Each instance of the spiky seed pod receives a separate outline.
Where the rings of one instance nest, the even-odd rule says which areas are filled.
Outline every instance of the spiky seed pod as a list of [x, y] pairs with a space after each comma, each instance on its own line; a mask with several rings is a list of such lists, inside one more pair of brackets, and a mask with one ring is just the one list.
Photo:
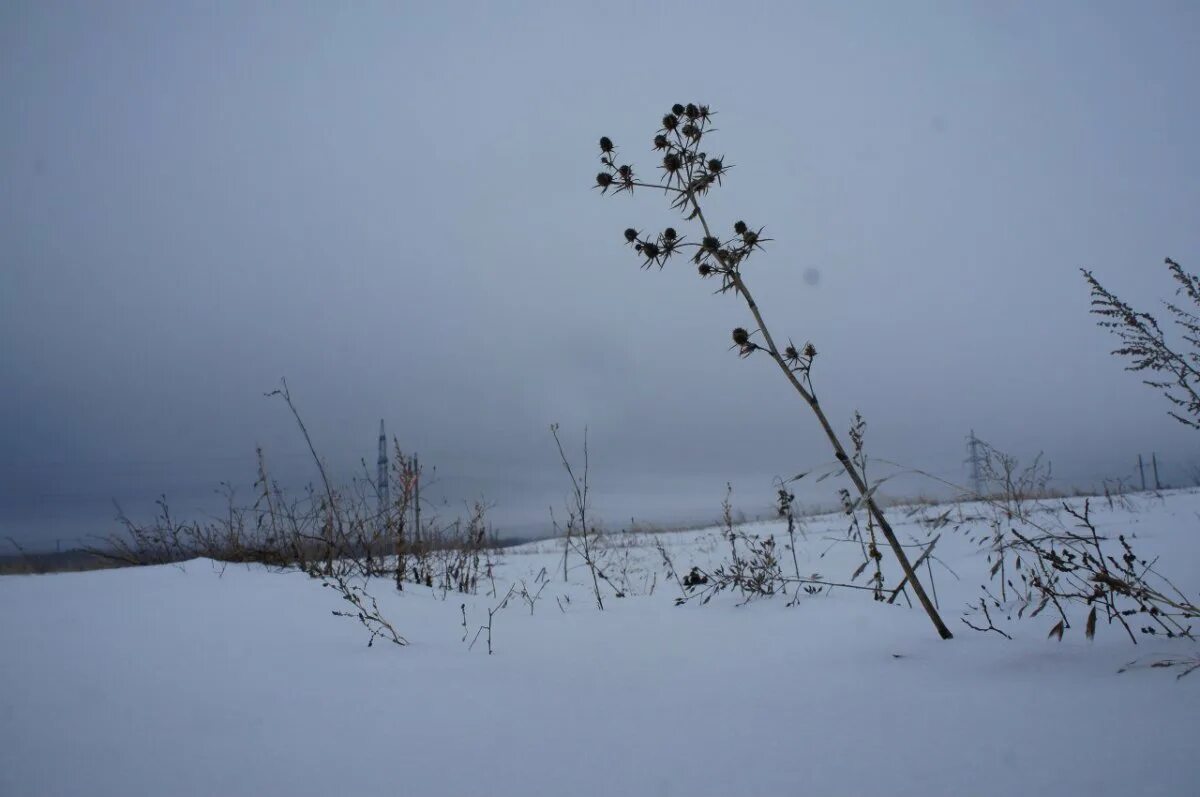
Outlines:
[[786, 360], [794, 361], [799, 359], [799, 353], [793, 345], [787, 345], [784, 355]]
[[652, 242], [647, 242], [641, 245], [641, 253], [649, 259], [653, 260], [659, 256], [660, 252], [659, 247]]
[[753, 247], [758, 242], [758, 234], [754, 231], [747, 230], [742, 236], [746, 245]]
[[663, 167], [669, 174], [676, 174], [682, 166], [681, 160], [677, 154], [673, 153], [669, 153], [663, 157]]
[[610, 138], [606, 136], [600, 138], [600, 148], [603, 153], [611, 153], [614, 149], [614, 145]]
[[692, 139], [699, 139], [701, 134], [699, 128], [693, 124], [689, 123], [684, 125], [679, 131], [685, 136]]
[[637, 231], [632, 228], [627, 228], [624, 232], [624, 237], [628, 243], [632, 243], [636, 240], [637, 236]]
[[612, 185], [613, 181], [613, 176], [605, 172], [602, 172], [597, 175], [596, 180], [597, 185], [603, 189], [606, 189]]
[[736, 234], [741, 235], [745, 234], [747, 232], [748, 228], [747, 224], [744, 221], [740, 220], [734, 223], [734, 230]]
[[673, 227], [669, 227], [664, 230], [663, 234], [663, 238], [668, 241], [677, 239], [677, 232]]
[[712, 267], [708, 264], [705, 263], [698, 266], [698, 272], [701, 277], [707, 277], [711, 275], [714, 271]]
[[689, 118], [694, 120], [698, 118], [700, 114], [698, 107], [695, 104], [689, 103], [684, 110], [685, 115]]
[[710, 118], [711, 114], [709, 106], [703, 104], [698, 106], [698, 117], [707, 122]]
[[804, 355], [811, 359], [817, 355], [817, 351], [812, 343], [807, 343], [804, 348]]
[[627, 179], [631, 177], [633, 173], [631, 166], [627, 165], [622, 165], [617, 169], [620, 176]]
[[666, 149], [669, 145], [668, 141], [665, 135], [661, 134], [657, 134], [653, 141], [655, 150]]
[[675, 129], [678, 123], [678, 120], [676, 116], [669, 114], [663, 117], [662, 124], [663, 128], [669, 131]]
[[673, 105], [671, 110], [674, 115], [679, 116], [685, 113], [685, 107], [681, 104], [677, 103]]
[[745, 328], [737, 327], [732, 332], [732, 338], [735, 344], [739, 346], [745, 346], [749, 341], [749, 334]]
[[720, 174], [723, 170], [723, 163], [721, 159], [714, 158], [707, 161], [707, 166], [710, 172], [714, 174]]
[[707, 251], [714, 253], [720, 249], [720, 240], [713, 236], [707, 236], [702, 239], [702, 248]]

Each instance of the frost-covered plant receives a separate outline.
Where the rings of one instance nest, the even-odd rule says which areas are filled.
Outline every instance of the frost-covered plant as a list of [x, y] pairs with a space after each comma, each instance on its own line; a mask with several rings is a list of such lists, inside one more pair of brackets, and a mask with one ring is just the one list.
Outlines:
[[[1163, 260], [1176, 286], [1174, 295], [1182, 297], [1193, 310], [1174, 301], [1163, 302], [1181, 340], [1172, 344], [1151, 313], [1137, 311], [1097, 280], [1090, 270], [1081, 269], [1092, 295], [1092, 312], [1100, 318], [1098, 324], [1116, 335], [1121, 344], [1111, 353], [1129, 360], [1125, 370], [1143, 374], [1142, 382], [1161, 392], [1172, 407], [1167, 414], [1184, 425], [1200, 431], [1200, 276], [1190, 273], [1169, 257]], [[1109, 555], [1114, 573], [1105, 568], [1105, 558], [1099, 555], [1099, 537], [1087, 516], [1087, 504], [1078, 520], [1096, 538], [1098, 573], [1093, 573], [1094, 589], [1104, 600], [1105, 609], [1112, 617], [1111, 594], [1133, 602], [1135, 609], [1116, 613], [1133, 640], [1133, 631], [1123, 617], [1138, 615], [1140, 633], [1190, 636], [1190, 625], [1182, 625], [1200, 616], [1198, 607], [1153, 568], [1156, 563], [1139, 560], [1124, 537], [1119, 538], [1122, 549], [1120, 561]], [[1180, 678], [1200, 667], [1198, 657], [1159, 660], [1149, 666], [1157, 667], [1181, 667]], [[1093, 606], [1086, 628], [1092, 632], [1097, 611]], [[1112, 493], [1105, 483], [1105, 495], [1112, 506]], [[1055, 626], [1061, 638], [1063, 622]]]
[[671, 226], [657, 233], [645, 233], [633, 227], [624, 230], [624, 240], [635, 250], [644, 268], [663, 267], [675, 257], [687, 256], [701, 277], [719, 281], [718, 293], [731, 293], [744, 301], [753, 319], [754, 328], [736, 327], [732, 333], [733, 344], [742, 358], [763, 355], [770, 359], [814, 415], [855, 491], [857, 501], [867, 509], [889, 546], [918, 599], [943, 639], [953, 637], [922, 585], [863, 474], [850, 457], [817, 398], [811, 374], [817, 351], [811, 342], [799, 347], [790, 341], [785, 345], [778, 345], [747, 285], [743, 268], [748, 259], [767, 242], [762, 227], [753, 227], [741, 219], [731, 225], [732, 235], [721, 236], [705, 215], [701, 201], [710, 191], [722, 185], [731, 168], [724, 157], [707, 152], [713, 113], [706, 104], [673, 104], [653, 136], [652, 147], [661, 157], [657, 182], [641, 181], [631, 164], [618, 162], [616, 145], [606, 136], [599, 140], [601, 167], [594, 184], [604, 193], [632, 193], [636, 187], [664, 192], [673, 208], [698, 227], [697, 240], [691, 240]]
[[[1146, 375], [1143, 380], [1146, 385], [1160, 390], [1174, 407], [1168, 414], [1184, 425], [1200, 430], [1200, 316], [1195, 312], [1168, 300], [1164, 304], [1181, 337], [1180, 344], [1172, 344], [1155, 318], [1147, 313], [1137, 311], [1103, 286], [1089, 270], [1081, 269], [1091, 291], [1092, 312], [1100, 317], [1099, 325], [1119, 337], [1120, 345], [1113, 353], [1130, 361], [1125, 369]], [[1167, 257], [1164, 262], [1177, 286], [1175, 295], [1182, 295], [1190, 305], [1200, 311], [1200, 276], [1186, 272], [1178, 263]]]
[[1130, 538], [1120, 533], [1115, 540], [1100, 534], [1092, 519], [1090, 498], [1079, 507], [1064, 501], [1052, 505], [1040, 499], [1049, 480], [1049, 466], [1038, 457], [1027, 467], [989, 445], [985, 447], [986, 466], [982, 469], [988, 489], [980, 503], [984, 514], [960, 517], [956, 527], [970, 528], [982, 520], [988, 530], [972, 538], [988, 554], [989, 584], [981, 587], [982, 597], [967, 609], [961, 621], [973, 629], [1007, 634], [995, 625], [996, 619], [1034, 618], [1049, 608], [1058, 618], [1049, 635], [1060, 639], [1082, 614], [1086, 637], [1094, 637], [1099, 619], [1120, 625], [1136, 644], [1136, 634], [1192, 637], [1191, 622], [1200, 617], [1200, 608], [1157, 569], [1157, 560], [1139, 557]]
[[568, 554], [573, 551], [582, 559], [590, 574], [595, 602], [598, 609], [604, 611], [604, 605], [601, 581], [611, 588], [615, 597], [624, 597], [625, 593], [608, 578], [601, 563], [597, 542], [600, 535], [598, 526], [589, 518], [590, 506], [590, 465], [586, 428], [584, 434], [582, 471], [578, 476], [562, 445], [557, 424], [553, 424], [550, 428], [562, 464], [569, 477], [571, 488], [566, 525], [560, 529], [557, 519], [552, 516], [555, 533], [564, 537], [563, 579], [567, 578]]
[[323, 586], [336, 590], [351, 607], [346, 610], [333, 610], [332, 614], [336, 616], [355, 619], [369, 631], [367, 646], [371, 647], [376, 639], [382, 638], [399, 646], [406, 646], [408, 643], [383, 615], [374, 597], [368, 593], [363, 586], [351, 582], [346, 574], [335, 572], [321, 576]]
[[1014, 540], [1009, 530], [1014, 524], [1031, 523], [1033, 512], [1057, 509], [1042, 505], [1041, 499], [1048, 498], [1048, 486], [1052, 478], [1052, 466], [1040, 451], [1029, 464], [1023, 466], [1015, 456], [1008, 454], [981, 440], [976, 440], [978, 472], [984, 495], [976, 496], [984, 510], [988, 534], [974, 540], [988, 551], [989, 576], [994, 581], [998, 581], [1001, 601], [1008, 601], [1009, 559], [1006, 549]]
[[[777, 495], [776, 506], [776, 515], [786, 522], [788, 541], [786, 548], [790, 554], [794, 576], [797, 581], [797, 588], [789, 605], [794, 605], [799, 601], [800, 588], [799, 580], [801, 576], [796, 549], [797, 543], [796, 537], [798, 532], [805, 537], [804, 524], [797, 510], [795, 494], [789, 489], [787, 481], [777, 478], [775, 485]], [[805, 589], [809, 594], [814, 594], [821, 588], [815, 588], [806, 584]]]
[[[838, 491], [843, 510], [850, 520], [847, 532], [848, 538], [859, 545], [862, 550], [863, 561], [850, 578], [853, 583], [869, 567], [873, 568], [870, 583], [876, 601], [884, 601], [884, 579], [882, 567], [883, 556], [879, 549], [875, 529], [874, 517], [868, 512], [866, 519], [866, 532], [865, 536], [858, 515], [861, 502], [853, 499], [849, 490], [843, 488]], [[865, 449], [866, 420], [856, 410], [848, 433], [852, 444], [851, 461], [859, 470], [864, 480], [867, 481], [867, 457]]]
[[[796, 591], [788, 605], [795, 605], [801, 591], [812, 597], [835, 587], [876, 592], [876, 587], [858, 584], [830, 582], [818, 573], [801, 575], [796, 557], [792, 556], [793, 574], [786, 573], [780, 558], [779, 547], [773, 534], [759, 534], [748, 532], [733, 520], [731, 489], [728, 485], [723, 505], [721, 538], [729, 547], [728, 559], [711, 568], [694, 566], [679, 580], [672, 558], [660, 544], [658, 550], [669, 575], [677, 579], [681, 590], [681, 596], [675, 600], [676, 606], [695, 601], [704, 605], [720, 594], [726, 592], [738, 594], [743, 605], [757, 598], [786, 595], [789, 587], [794, 586]], [[781, 514], [789, 509], [794, 498], [784, 488], [779, 500], [778, 510]], [[790, 543], [794, 550], [795, 518], [789, 525]]]
[[1059, 639], [1072, 624], [1067, 608], [1071, 603], [1089, 609], [1084, 625], [1086, 637], [1094, 637], [1098, 619], [1121, 625], [1136, 645], [1138, 635], [1192, 638], [1192, 622], [1200, 617], [1200, 608], [1157, 569], [1157, 560], [1139, 556], [1130, 538], [1120, 533], [1115, 541], [1099, 533], [1091, 517], [1090, 500], [1085, 500], [1081, 509], [1064, 502], [1061, 507], [1073, 522], [1073, 527], [1047, 531], [1043, 527], [1013, 528], [1003, 555], [1011, 561], [1014, 575], [1007, 582], [1017, 595], [1014, 606], [1019, 617], [1029, 608], [1031, 618], [1051, 605], [1060, 617], [1049, 633]]
[[[530, 598], [528, 591], [521, 581], [521, 592], [519, 592], [517, 583], [511, 584], [508, 590], [495, 606], [486, 609], [487, 621], [478, 627], [474, 636], [468, 646], [468, 651], [472, 650], [481, 635], [485, 637], [488, 656], [493, 655], [493, 630], [495, 617], [503, 610], [507, 608], [510, 602], [515, 596], [522, 594], [528, 604], [532, 613], [536, 597]], [[466, 604], [460, 606], [462, 614], [462, 626], [464, 630], [463, 641], [465, 643], [469, 632]]]

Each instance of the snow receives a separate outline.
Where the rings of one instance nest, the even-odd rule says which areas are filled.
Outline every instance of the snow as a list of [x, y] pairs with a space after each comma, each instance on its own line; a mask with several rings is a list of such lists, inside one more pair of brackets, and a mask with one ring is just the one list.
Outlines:
[[[963, 580], [935, 567], [939, 600], [957, 638], [941, 642], [920, 610], [877, 604], [868, 593], [838, 590], [789, 605], [780, 597], [740, 605], [736, 594], [676, 608], [677, 586], [664, 575], [654, 541], [664, 543], [681, 572], [724, 555], [719, 530], [608, 539], [615, 566], [641, 594], [607, 599], [601, 613], [590, 598], [590, 579], [574, 558], [568, 585], [561, 582], [561, 541], [545, 541], [505, 551], [497, 571], [497, 596], [520, 579], [535, 590], [542, 570], [550, 580], [532, 611], [518, 597], [495, 616], [491, 657], [482, 638], [469, 650], [470, 638], [498, 600], [487, 582], [476, 597], [411, 589], [399, 595], [385, 579], [367, 585], [410, 646], [365, 645], [367, 634], [355, 621], [330, 616], [338, 596], [305, 575], [196, 560], [185, 565], [0, 579], [0, 795], [592, 795], [1014, 795], [1179, 795], [1196, 793], [1199, 673], [1179, 681], [1169, 669], [1116, 670], [1134, 658], [1197, 653], [1191, 641], [1153, 640], [1134, 647], [1120, 629], [1103, 624], [1090, 643], [1076, 627], [1061, 642], [1047, 641], [1048, 616], [1004, 624], [1015, 640], [968, 630], [957, 618], [988, 576], [984, 557], [961, 534], [944, 530], [939, 555]], [[1136, 499], [1132, 511], [1092, 504], [1102, 530], [1130, 532], [1189, 596], [1200, 583], [1200, 493], [1176, 492]], [[843, 517], [811, 519], [800, 547], [801, 570], [843, 581], [855, 567], [854, 552], [826, 540], [843, 533]], [[902, 539], [926, 538], [926, 530], [895, 510], [890, 513]], [[778, 523], [758, 528], [781, 537]]]

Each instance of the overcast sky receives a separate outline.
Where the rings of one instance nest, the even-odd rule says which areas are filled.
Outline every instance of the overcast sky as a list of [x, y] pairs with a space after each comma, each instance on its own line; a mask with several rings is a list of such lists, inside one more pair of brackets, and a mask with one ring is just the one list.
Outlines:
[[1199, 438], [1165, 416], [1165, 403], [1109, 355], [1114, 343], [1094, 325], [1079, 267], [1088, 267], [1125, 298], [1149, 309], [1171, 292], [1162, 257], [1200, 266], [1200, 7], [1192, 3], [352, 3], [37, 2], [0, 4], [0, 532], [38, 544], [107, 530], [114, 497], [139, 511], [161, 491], [183, 512], [199, 510], [222, 479], [251, 492], [254, 445], [294, 484], [313, 475], [285, 406], [262, 396], [286, 376], [318, 448], [342, 480], [373, 455], [379, 421], [438, 471], [447, 499], [490, 498], [498, 524], [515, 531], [544, 519], [566, 490], [547, 426], [556, 420], [572, 443], [589, 427], [598, 510], [608, 519], [715, 514], [727, 479], [748, 511], [759, 508], [773, 477], [828, 460], [817, 429], [765, 358], [738, 359], [729, 349], [729, 329], [750, 323], [745, 309], [680, 262], [662, 273], [641, 272], [620, 231], [678, 224], [658, 194], [602, 198], [593, 188], [599, 135], [612, 136], [625, 158], [652, 175], [651, 137], [672, 102], [709, 102], [719, 113], [712, 148], [737, 165], [707, 211], [723, 227], [742, 217], [776, 239], [745, 271], [777, 335], [817, 345], [816, 385], [840, 428], [857, 407], [867, 416], [869, 451], [962, 480], [968, 430], [1023, 457], [1044, 449], [1064, 484], [1130, 475], [1138, 453], [1157, 452], [1170, 481], [1200, 459]]

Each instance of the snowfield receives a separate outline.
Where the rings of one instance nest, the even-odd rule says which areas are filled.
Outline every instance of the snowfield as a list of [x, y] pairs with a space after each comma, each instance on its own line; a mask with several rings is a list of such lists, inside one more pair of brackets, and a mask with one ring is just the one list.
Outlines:
[[[721, 561], [728, 549], [718, 529], [657, 535], [609, 535], [604, 542], [608, 573], [637, 593], [618, 599], [605, 589], [605, 612], [595, 609], [588, 571], [572, 556], [569, 583], [562, 583], [562, 541], [546, 541], [503, 551], [492, 583], [469, 596], [411, 587], [400, 595], [385, 578], [367, 586], [409, 646], [365, 645], [367, 634], [354, 620], [330, 616], [339, 596], [303, 574], [196, 560], [183, 565], [0, 579], [0, 796], [71, 795], [512, 795], [1005, 795], [1200, 795], [1200, 672], [1177, 681], [1174, 670], [1141, 667], [1117, 674], [1130, 660], [1197, 654], [1200, 646], [1187, 640], [1144, 639], [1135, 647], [1120, 628], [1101, 623], [1095, 641], [1084, 639], [1081, 614], [1062, 642], [1046, 640], [1051, 615], [1001, 624], [1015, 639], [971, 631], [958, 620], [987, 578], [986, 557], [959, 532], [945, 527], [934, 570], [938, 600], [957, 638], [942, 642], [919, 609], [878, 604], [868, 593], [835, 588], [830, 594], [742, 602], [736, 593], [677, 607], [678, 585], [666, 574], [656, 543], [662, 541], [680, 572]], [[1184, 491], [1134, 498], [1131, 509], [1092, 502], [1102, 532], [1134, 534], [1140, 553], [1160, 556], [1160, 568], [1191, 597], [1200, 589], [1200, 493]], [[801, 572], [846, 582], [859, 562], [856, 547], [831, 541], [846, 534], [843, 515], [812, 518], [797, 549]], [[532, 607], [517, 595], [493, 619], [494, 656], [473, 636], [511, 584], [521, 582], [541, 595]], [[902, 540], [927, 539], [930, 531], [897, 508], [889, 512]], [[792, 566], [781, 524], [763, 524], [753, 531], [777, 534], [786, 573]], [[884, 572], [893, 584], [897, 567], [887, 558]]]

